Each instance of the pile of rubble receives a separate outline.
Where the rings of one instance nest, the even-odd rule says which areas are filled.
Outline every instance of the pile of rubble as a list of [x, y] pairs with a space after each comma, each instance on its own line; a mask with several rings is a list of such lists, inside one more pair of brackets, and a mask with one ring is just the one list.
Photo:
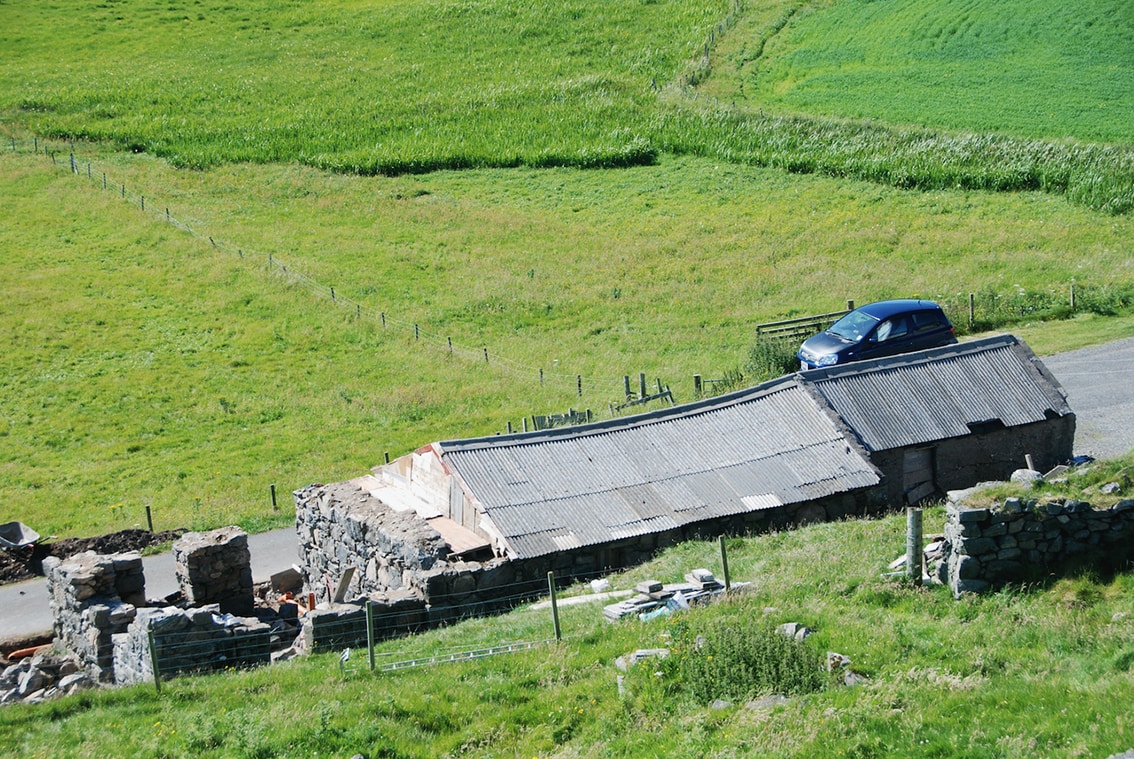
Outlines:
[[0, 705], [17, 702], [36, 703], [58, 696], [71, 694], [83, 689], [94, 687], [96, 683], [87, 673], [82, 670], [74, 657], [57, 655], [49, 646], [42, 646], [36, 649], [20, 652], [16, 661], [0, 671]]
[[[605, 607], [602, 614], [612, 623], [631, 616], [646, 621], [703, 603], [726, 592], [726, 586], [716, 579], [710, 570], [696, 569], [685, 575], [686, 583], [666, 584], [652, 580], [640, 582], [635, 589], [636, 595]], [[752, 583], [731, 583], [729, 590], [749, 589]]]

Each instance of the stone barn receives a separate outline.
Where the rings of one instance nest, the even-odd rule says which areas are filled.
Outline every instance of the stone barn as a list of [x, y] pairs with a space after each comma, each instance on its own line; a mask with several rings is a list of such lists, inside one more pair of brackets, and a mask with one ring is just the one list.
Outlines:
[[872, 462], [884, 473], [887, 500], [895, 509], [986, 481], [1005, 480], [1030, 459], [1041, 472], [1072, 458], [1076, 419], [1066, 400], [1066, 393], [1026, 344], [1009, 334], [916, 353], [803, 373], [800, 379], [850, 428], [869, 453]]
[[641, 562], [662, 548], [689, 538], [733, 534], [897, 509], [947, 490], [1006, 477], [1030, 455], [1039, 468], [1071, 458], [1075, 422], [1061, 387], [1024, 344], [1012, 336], [1000, 336], [902, 356], [799, 373], [731, 394], [629, 417], [566, 428], [433, 443], [350, 482], [306, 488], [296, 493], [299, 540], [308, 588], [327, 597], [349, 573], [353, 594], [420, 598], [427, 603], [468, 594], [480, 603], [511, 588], [534, 589], [548, 571], [576, 580]]

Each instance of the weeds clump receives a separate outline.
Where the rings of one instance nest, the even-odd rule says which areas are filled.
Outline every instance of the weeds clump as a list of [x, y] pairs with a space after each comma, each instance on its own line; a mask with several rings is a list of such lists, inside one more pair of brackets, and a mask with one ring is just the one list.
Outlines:
[[794, 372], [799, 368], [799, 361], [797, 356], [798, 342], [792, 339], [775, 338], [771, 339], [759, 339], [749, 348], [748, 358], [744, 368], [744, 374], [754, 382], [770, 379]]
[[707, 704], [717, 699], [743, 700], [766, 694], [801, 695], [821, 691], [827, 683], [821, 658], [806, 641], [797, 641], [775, 631], [763, 620], [748, 616], [705, 620], [701, 627], [683, 623], [675, 624], [672, 630], [674, 654], [665, 661], [667, 673], [679, 683], [677, 687], [699, 703]]

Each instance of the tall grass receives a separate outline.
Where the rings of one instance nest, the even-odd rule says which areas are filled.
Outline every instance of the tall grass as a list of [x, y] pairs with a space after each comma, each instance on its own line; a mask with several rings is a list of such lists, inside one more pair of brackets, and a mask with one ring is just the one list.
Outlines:
[[778, 168], [795, 173], [815, 173], [866, 180], [905, 189], [951, 189], [1001, 192], [1040, 191], [1065, 195], [1069, 200], [1109, 214], [1125, 214], [1134, 208], [1134, 148], [1076, 143], [1057, 143], [987, 134], [949, 133], [805, 116], [774, 116], [714, 108], [697, 111], [679, 110], [662, 117], [658, 137], [664, 150]]
[[[176, 166], [202, 169], [235, 162], [300, 162], [320, 168], [366, 176], [479, 168], [546, 167], [616, 168], [654, 164], [665, 151], [870, 181], [908, 189], [956, 188], [996, 192], [1041, 190], [1107, 213], [1128, 213], [1134, 205], [1131, 98], [1114, 97], [1130, 79], [1126, 18], [1113, 0], [1070, 20], [1075, 34], [1035, 19], [1068, 13], [1051, 2], [995, 4], [974, 15], [950, 0], [933, 3], [930, 27], [948, 38], [946, 63], [964, 62], [942, 79], [937, 39], [912, 21], [922, 3], [890, 3], [886, 12], [844, 4], [777, 2], [751, 7], [714, 0], [602, 3], [592, 0], [525, 6], [503, 1], [347, 5], [329, 0], [284, 8], [265, 2], [242, 6], [176, 3], [157, 8], [138, 0], [68, 9], [21, 1], [0, 6], [0, 43], [10, 54], [0, 67], [0, 117], [44, 136], [101, 141], [163, 157]], [[678, 82], [711, 93], [689, 111], [657, 96]], [[807, 92], [827, 75], [832, 81], [823, 100], [796, 102], [779, 94], [801, 78]], [[844, 29], [874, 67], [854, 65], [843, 58]], [[948, 96], [951, 86], [995, 100], [996, 107], [969, 108], [966, 98]], [[986, 124], [978, 114], [1016, 112], [1009, 122]], [[1085, 121], [1082, 99], [1103, 101]], [[844, 104], [882, 101], [862, 111]], [[1021, 92], [1020, 78], [1036, 82]], [[989, 35], [1005, 42], [988, 47]]]

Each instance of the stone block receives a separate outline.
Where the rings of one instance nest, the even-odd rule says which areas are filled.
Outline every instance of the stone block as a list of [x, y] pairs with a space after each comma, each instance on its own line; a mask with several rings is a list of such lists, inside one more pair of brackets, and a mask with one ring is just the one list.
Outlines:
[[1008, 527], [1004, 522], [1000, 521], [988, 525], [982, 528], [981, 535], [978, 537], [999, 537], [1008, 533]]
[[967, 539], [959, 543], [954, 545], [954, 551], [958, 554], [979, 557], [997, 550], [997, 544], [995, 540], [988, 538], [976, 538], [974, 539]]

